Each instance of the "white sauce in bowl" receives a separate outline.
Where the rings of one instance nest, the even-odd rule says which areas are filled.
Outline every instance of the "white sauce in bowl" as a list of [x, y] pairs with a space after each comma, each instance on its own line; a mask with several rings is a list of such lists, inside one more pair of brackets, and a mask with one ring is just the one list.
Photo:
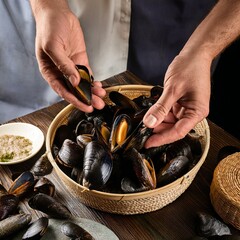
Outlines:
[[31, 140], [25, 137], [17, 135], [10, 135], [7, 134], [0, 136], [0, 162], [10, 162], [19, 160], [25, 158], [31, 154], [33, 146]]

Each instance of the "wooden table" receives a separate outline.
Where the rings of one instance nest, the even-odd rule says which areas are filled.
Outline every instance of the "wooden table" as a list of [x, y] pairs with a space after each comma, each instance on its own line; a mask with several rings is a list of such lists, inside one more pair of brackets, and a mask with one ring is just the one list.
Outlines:
[[[56, 186], [57, 192], [55, 197], [60, 201], [70, 207], [73, 215], [93, 220], [105, 225], [113, 231], [121, 240], [140, 239], [148, 240], [157, 239], [177, 240], [188, 239], [196, 235], [195, 230], [195, 219], [197, 211], [203, 211], [216, 216], [211, 204], [209, 196], [209, 187], [211, 182], [214, 169], [217, 164], [217, 156], [219, 149], [227, 145], [231, 145], [240, 147], [240, 142], [212, 122], [208, 120], [211, 135], [210, 148], [207, 158], [191, 185], [183, 194], [172, 203], [161, 209], [150, 213], [138, 215], [120, 215], [107, 213], [95, 210], [88, 207], [75, 200], [63, 185], [54, 170], [48, 177], [53, 181]], [[54, 118], [67, 104], [64, 100], [51, 106], [39, 110], [25, 116], [14, 119], [10, 122], [24, 122], [31, 123], [37, 126], [43, 131], [46, 137], [47, 129]], [[45, 151], [45, 145], [38, 154], [30, 160], [20, 164], [5, 166], [0, 166], [0, 180], [7, 189], [12, 182], [11, 177], [13, 173], [30, 169], [35, 162]], [[127, 71], [108, 79], [103, 82], [104, 87], [123, 84], [146, 84]], [[42, 214], [29, 208], [26, 204], [22, 204], [23, 211], [31, 212], [34, 219]], [[232, 232], [240, 235], [240, 231], [231, 227]]]

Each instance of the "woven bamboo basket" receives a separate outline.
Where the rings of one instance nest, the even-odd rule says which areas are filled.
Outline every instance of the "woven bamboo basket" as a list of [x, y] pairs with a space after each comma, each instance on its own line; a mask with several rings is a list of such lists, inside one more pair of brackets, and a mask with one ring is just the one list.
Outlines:
[[[46, 148], [48, 157], [55, 170], [62, 181], [72, 193], [76, 197], [84, 204], [95, 209], [107, 212], [121, 214], [138, 214], [150, 212], [160, 209], [174, 201], [187, 189], [194, 179], [197, 173], [204, 162], [209, 150], [210, 140], [210, 133], [208, 124], [206, 119], [200, 122], [195, 128], [198, 133], [203, 136], [201, 143], [202, 144], [203, 154], [198, 162], [188, 173], [171, 183], [160, 188], [143, 192], [124, 194], [117, 194], [104, 192], [93, 190], [88, 190], [68, 177], [59, 167], [55, 161], [51, 152], [51, 148], [56, 131], [56, 130], [60, 125], [65, 123], [69, 113], [75, 108], [71, 105], [68, 105], [56, 116], [49, 127], [46, 138]], [[131, 85], [123, 85], [106, 88], [107, 92], [118, 91], [131, 98], [134, 98], [143, 95], [149, 96], [152, 86]], [[110, 104], [109, 96], [106, 96], [105, 101]]]
[[215, 210], [222, 219], [226, 223], [231, 225], [240, 230], [240, 152], [238, 152], [228, 156], [220, 161], [216, 168], [215, 167], [213, 178], [210, 189], [210, 198], [213, 206]]

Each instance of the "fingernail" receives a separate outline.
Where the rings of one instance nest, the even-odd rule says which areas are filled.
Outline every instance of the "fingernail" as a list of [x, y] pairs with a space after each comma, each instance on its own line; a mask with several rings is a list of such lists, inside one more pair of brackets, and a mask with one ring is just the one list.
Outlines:
[[68, 78], [72, 85], [74, 85], [76, 81], [76, 77], [73, 75], [72, 75]]
[[145, 120], [145, 124], [149, 127], [151, 128], [152, 127], [156, 124], [157, 120], [157, 118], [151, 114], [147, 116]]

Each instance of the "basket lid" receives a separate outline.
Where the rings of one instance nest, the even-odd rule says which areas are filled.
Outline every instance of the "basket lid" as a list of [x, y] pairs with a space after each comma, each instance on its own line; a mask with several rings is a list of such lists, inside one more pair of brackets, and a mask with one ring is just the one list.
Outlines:
[[240, 151], [230, 155], [221, 160], [217, 166], [214, 171], [213, 179], [211, 185], [210, 192], [210, 196], [212, 204], [216, 211], [224, 221], [231, 224], [235, 227], [240, 229]]

